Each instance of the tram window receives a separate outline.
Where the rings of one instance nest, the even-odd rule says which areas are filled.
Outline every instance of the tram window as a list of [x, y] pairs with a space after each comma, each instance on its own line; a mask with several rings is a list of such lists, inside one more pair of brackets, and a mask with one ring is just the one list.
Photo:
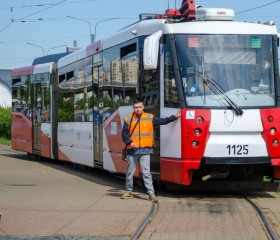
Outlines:
[[142, 94], [144, 101], [145, 106], [152, 110], [157, 108], [159, 104], [159, 75], [157, 70], [150, 70], [148, 71], [144, 71], [142, 75]]
[[73, 122], [74, 120], [74, 96], [73, 81], [69, 81], [65, 82], [66, 81], [59, 83], [58, 100], [58, 121], [61, 122]]
[[20, 95], [21, 101], [21, 112], [27, 117], [31, 117], [31, 101], [30, 101], [32, 96], [30, 96], [32, 91], [31, 85], [30, 82], [30, 75], [26, 75], [28, 76], [22, 76], [21, 79]]
[[91, 63], [87, 64], [89, 65], [85, 65], [84, 72], [85, 81], [88, 82], [90, 82], [91, 84], [92, 79], [91, 68], [92, 70]]
[[164, 56], [165, 54], [164, 65], [165, 65], [164, 68], [165, 69], [164, 76], [164, 106], [167, 107], [171, 107], [175, 108], [179, 107], [179, 103], [178, 98], [177, 89], [175, 81], [175, 77], [173, 68], [173, 64], [171, 56], [169, 46], [170, 48], [169, 44], [166, 44], [165, 51]]
[[86, 99], [85, 109], [86, 121], [90, 121], [92, 122], [93, 120], [92, 113], [94, 106], [94, 100], [93, 89], [92, 85], [88, 85], [86, 89], [85, 87], [85, 101]]
[[93, 119], [93, 113], [92, 115], [93, 110], [92, 110], [94, 106], [93, 105], [93, 95], [92, 76], [92, 70], [91, 57], [89, 57], [85, 59], [84, 64], [84, 71], [85, 83], [84, 92], [85, 106], [84, 110], [85, 114], [85, 121], [89, 122], [90, 120], [92, 123]]
[[[138, 56], [136, 49], [136, 43], [132, 43], [124, 46], [123, 44], [115, 46], [109, 49], [106, 49], [103, 53], [104, 61], [103, 70], [103, 74], [104, 80], [102, 84], [103, 89], [107, 91], [112, 103], [114, 110], [120, 106], [125, 105], [131, 105], [133, 97], [138, 93], [138, 65], [139, 61]], [[94, 71], [93, 74], [93, 82], [95, 82], [94, 79]], [[111, 90], [109, 92], [108, 90], [109, 85]], [[99, 81], [99, 88], [101, 86]]]
[[[102, 86], [101, 86], [104, 92], [105, 93], [101, 95], [103, 96], [110, 96], [110, 102], [107, 98], [107, 103], [111, 103], [111, 110], [116, 108], [121, 105], [123, 105], [123, 94], [124, 96], [121, 71], [120, 50], [120, 46], [118, 45], [104, 51], [103, 57], [104, 57], [103, 73], [104, 79], [106, 81], [102, 81]], [[100, 74], [99, 72], [99, 76], [101, 76]]]
[[164, 86], [164, 103], [166, 107], [173, 107], [177, 108], [179, 105], [178, 97], [175, 80], [174, 78], [170, 79], [165, 79]]
[[19, 104], [20, 100], [20, 94], [19, 90], [20, 88], [21, 82], [20, 78], [16, 78], [12, 79], [12, 107], [13, 111], [18, 111]]
[[83, 85], [83, 82], [76, 82], [75, 87], [74, 105], [74, 109], [75, 121], [78, 122], [84, 122], [85, 120], [86, 99], [85, 96], [85, 89]]
[[20, 78], [16, 78], [18, 79], [13, 79], [12, 82], [12, 107], [13, 111], [17, 112], [20, 111], [21, 111], [21, 80]]
[[[42, 87], [42, 111], [42, 122], [50, 122], [50, 88], [49, 83], [50, 82], [46, 81], [41, 85]], [[48, 75], [49, 77], [49, 74], [45, 74], [45, 76]]]
[[121, 50], [120, 57], [122, 58], [126, 56], [131, 53], [136, 52], [136, 43], [132, 43], [134, 44], [131, 44], [127, 46], [121, 48]]
[[71, 72], [67, 72], [66, 75], [66, 80], [68, 80], [74, 77], [74, 71], [69, 71]]
[[35, 82], [36, 78], [36, 75], [31, 75], [30, 80], [31, 78], [31, 83]]
[[43, 81], [47, 82], [50, 81], [50, 73], [44, 73], [43, 76]]
[[35, 81], [40, 82], [42, 78], [42, 74], [36, 74], [35, 77]]
[[60, 92], [58, 102], [58, 121], [61, 122], [73, 122], [74, 120], [74, 93], [70, 91], [71, 92]]
[[20, 77], [18, 78], [16, 78], [12, 80], [12, 84], [13, 86], [18, 85], [19, 85], [21, 81]]
[[123, 103], [125, 105], [131, 105], [133, 97], [138, 93], [138, 87], [137, 83], [138, 77], [138, 55], [134, 55], [129, 57], [122, 60], [122, 70], [121, 68], [122, 74], [122, 81], [124, 90]]
[[61, 74], [63, 75], [59, 75], [59, 83], [63, 82], [65, 79], [65, 74]]
[[[114, 108], [118, 108], [119, 106], [123, 105], [123, 98], [124, 94], [123, 87], [123, 78], [121, 68], [122, 70], [121, 61], [119, 56], [120, 50], [120, 46], [116, 46], [112, 48], [111, 47], [110, 52], [106, 52], [106, 55], [103, 55], [106, 57], [106, 61], [108, 60], [110, 61], [110, 65], [104, 66], [104, 70], [108, 73], [108, 77], [111, 77], [112, 91], [112, 98], [113, 106]], [[109, 71], [107, 70], [112, 69]]]
[[93, 55], [93, 64], [101, 63], [102, 61], [102, 54], [101, 53], [97, 53]]

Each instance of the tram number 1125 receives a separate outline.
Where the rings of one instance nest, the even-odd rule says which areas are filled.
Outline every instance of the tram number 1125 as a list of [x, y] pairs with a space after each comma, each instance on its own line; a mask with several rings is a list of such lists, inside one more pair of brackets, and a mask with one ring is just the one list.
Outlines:
[[248, 155], [249, 152], [248, 147], [250, 146], [246, 145], [227, 145], [228, 155]]

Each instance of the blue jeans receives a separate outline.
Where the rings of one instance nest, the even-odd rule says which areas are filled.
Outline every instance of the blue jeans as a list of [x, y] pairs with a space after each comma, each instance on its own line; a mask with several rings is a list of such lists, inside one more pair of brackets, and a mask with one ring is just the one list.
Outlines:
[[127, 165], [126, 178], [126, 190], [130, 192], [134, 191], [133, 190], [133, 176], [136, 170], [138, 161], [140, 165], [143, 178], [144, 184], [147, 190], [147, 193], [150, 194], [154, 193], [154, 190], [152, 177], [150, 171], [150, 155], [128, 155]]

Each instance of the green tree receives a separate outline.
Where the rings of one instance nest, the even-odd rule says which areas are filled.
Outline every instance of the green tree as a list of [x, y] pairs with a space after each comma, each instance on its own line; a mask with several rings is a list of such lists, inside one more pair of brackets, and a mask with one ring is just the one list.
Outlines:
[[12, 109], [11, 107], [5, 108], [0, 106], [0, 137], [6, 138], [9, 139], [11, 138], [11, 121]]

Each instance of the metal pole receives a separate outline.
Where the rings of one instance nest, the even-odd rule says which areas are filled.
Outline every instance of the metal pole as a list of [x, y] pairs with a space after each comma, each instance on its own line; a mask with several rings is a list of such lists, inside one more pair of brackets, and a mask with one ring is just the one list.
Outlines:
[[67, 15], [66, 17], [71, 18], [78, 20], [83, 21], [89, 24], [90, 30], [90, 36], [91, 44], [94, 40], [94, 37], [92, 37], [91, 28], [91, 23], [87, 20], [75, 17]]
[[115, 18], [110, 18], [99, 21], [95, 24], [95, 28], [94, 37], [94, 42], [96, 39], [96, 33], [97, 25], [102, 22], [108, 21], [116, 19], [119, 19], [119, 17]]
[[53, 49], [65, 46], [68, 46], [66, 45], [61, 45], [59, 46], [53, 47], [49, 49], [48, 49], [47, 54], [48, 56], [49, 51]]
[[45, 51], [43, 47], [30, 43], [26, 43], [28, 44], [42, 49], [43, 53], [43, 56], [45, 56]]

